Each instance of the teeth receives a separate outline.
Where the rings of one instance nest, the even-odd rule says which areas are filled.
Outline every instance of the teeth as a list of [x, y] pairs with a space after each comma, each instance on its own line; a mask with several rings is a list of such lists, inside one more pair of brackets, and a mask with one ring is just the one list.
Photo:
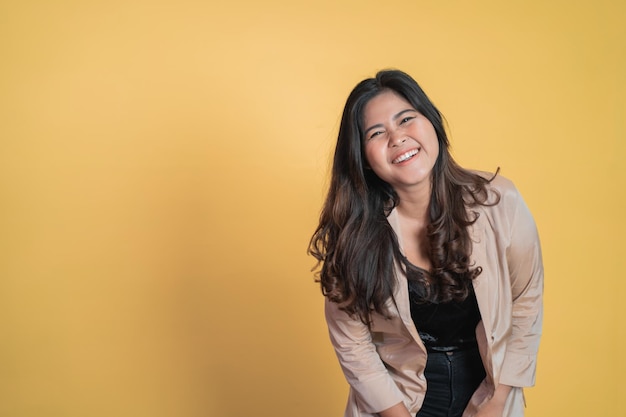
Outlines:
[[395, 164], [402, 162], [410, 158], [418, 153], [418, 151], [417, 149], [413, 149], [413, 150], [407, 152], [401, 155], [392, 161]]

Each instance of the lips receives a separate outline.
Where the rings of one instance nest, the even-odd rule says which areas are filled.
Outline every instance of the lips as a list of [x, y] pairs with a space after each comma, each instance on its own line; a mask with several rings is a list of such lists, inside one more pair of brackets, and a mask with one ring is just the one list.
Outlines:
[[405, 161], [408, 160], [414, 156], [419, 152], [419, 148], [415, 148], [403, 153], [397, 157], [392, 161], [393, 164], [397, 164]]

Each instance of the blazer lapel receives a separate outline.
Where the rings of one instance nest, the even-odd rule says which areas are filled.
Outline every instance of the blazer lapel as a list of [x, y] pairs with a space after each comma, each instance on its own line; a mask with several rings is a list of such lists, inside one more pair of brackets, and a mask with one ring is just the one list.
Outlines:
[[492, 293], [498, 289], [490, 288], [490, 281], [489, 276], [498, 272], [492, 270], [492, 264], [489, 259], [489, 256], [485, 242], [485, 227], [482, 221], [482, 215], [470, 228], [470, 236], [472, 240], [472, 250], [471, 259], [472, 265], [482, 267], [482, 273], [472, 281], [481, 317], [481, 321], [476, 330], [476, 334], [480, 352], [488, 375], [488, 379], [491, 379], [493, 374], [493, 361], [491, 337], [493, 331], [492, 326], [493, 321], [491, 316], [494, 312], [491, 307], [492, 299]]
[[[414, 323], [411, 315], [407, 280], [400, 266], [396, 262], [394, 269], [396, 280], [396, 286], [394, 292], [394, 300], [401, 319], [403, 323], [415, 341], [424, 349], [423, 344]], [[399, 221], [395, 207], [387, 218], [388, 221], [395, 233], [400, 247], [401, 252], [403, 252], [403, 248], [399, 226]]]
[[482, 319], [485, 324], [485, 329], [488, 335], [491, 333], [490, 324], [492, 321], [490, 316], [492, 312], [489, 307], [490, 303], [489, 274], [490, 274], [489, 267], [490, 263], [487, 256], [486, 246], [484, 243], [484, 228], [479, 219], [476, 223], [470, 227], [470, 235], [472, 242], [471, 264], [475, 266], [480, 266], [482, 270], [481, 274], [473, 280], [473, 285]]

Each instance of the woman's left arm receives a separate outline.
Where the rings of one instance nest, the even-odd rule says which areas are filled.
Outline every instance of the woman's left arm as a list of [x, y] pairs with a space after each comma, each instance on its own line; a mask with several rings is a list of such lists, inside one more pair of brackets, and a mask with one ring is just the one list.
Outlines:
[[510, 277], [512, 297], [512, 326], [498, 383], [511, 387], [525, 387], [534, 385], [537, 353], [541, 334], [543, 311], [543, 267], [540, 243], [536, 226], [533, 218], [527, 206], [516, 190], [507, 196], [513, 204], [512, 216], [510, 220], [510, 243], [506, 251], [507, 261]]

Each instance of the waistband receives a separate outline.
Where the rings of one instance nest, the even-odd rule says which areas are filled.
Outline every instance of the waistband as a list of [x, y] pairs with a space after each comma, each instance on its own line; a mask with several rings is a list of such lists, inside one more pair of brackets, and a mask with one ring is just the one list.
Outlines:
[[424, 343], [426, 348], [427, 352], [441, 352], [445, 353], [449, 352], [466, 351], [478, 349], [478, 345], [476, 339], [460, 340], [453, 345], [445, 346], [432, 345], [426, 342]]

